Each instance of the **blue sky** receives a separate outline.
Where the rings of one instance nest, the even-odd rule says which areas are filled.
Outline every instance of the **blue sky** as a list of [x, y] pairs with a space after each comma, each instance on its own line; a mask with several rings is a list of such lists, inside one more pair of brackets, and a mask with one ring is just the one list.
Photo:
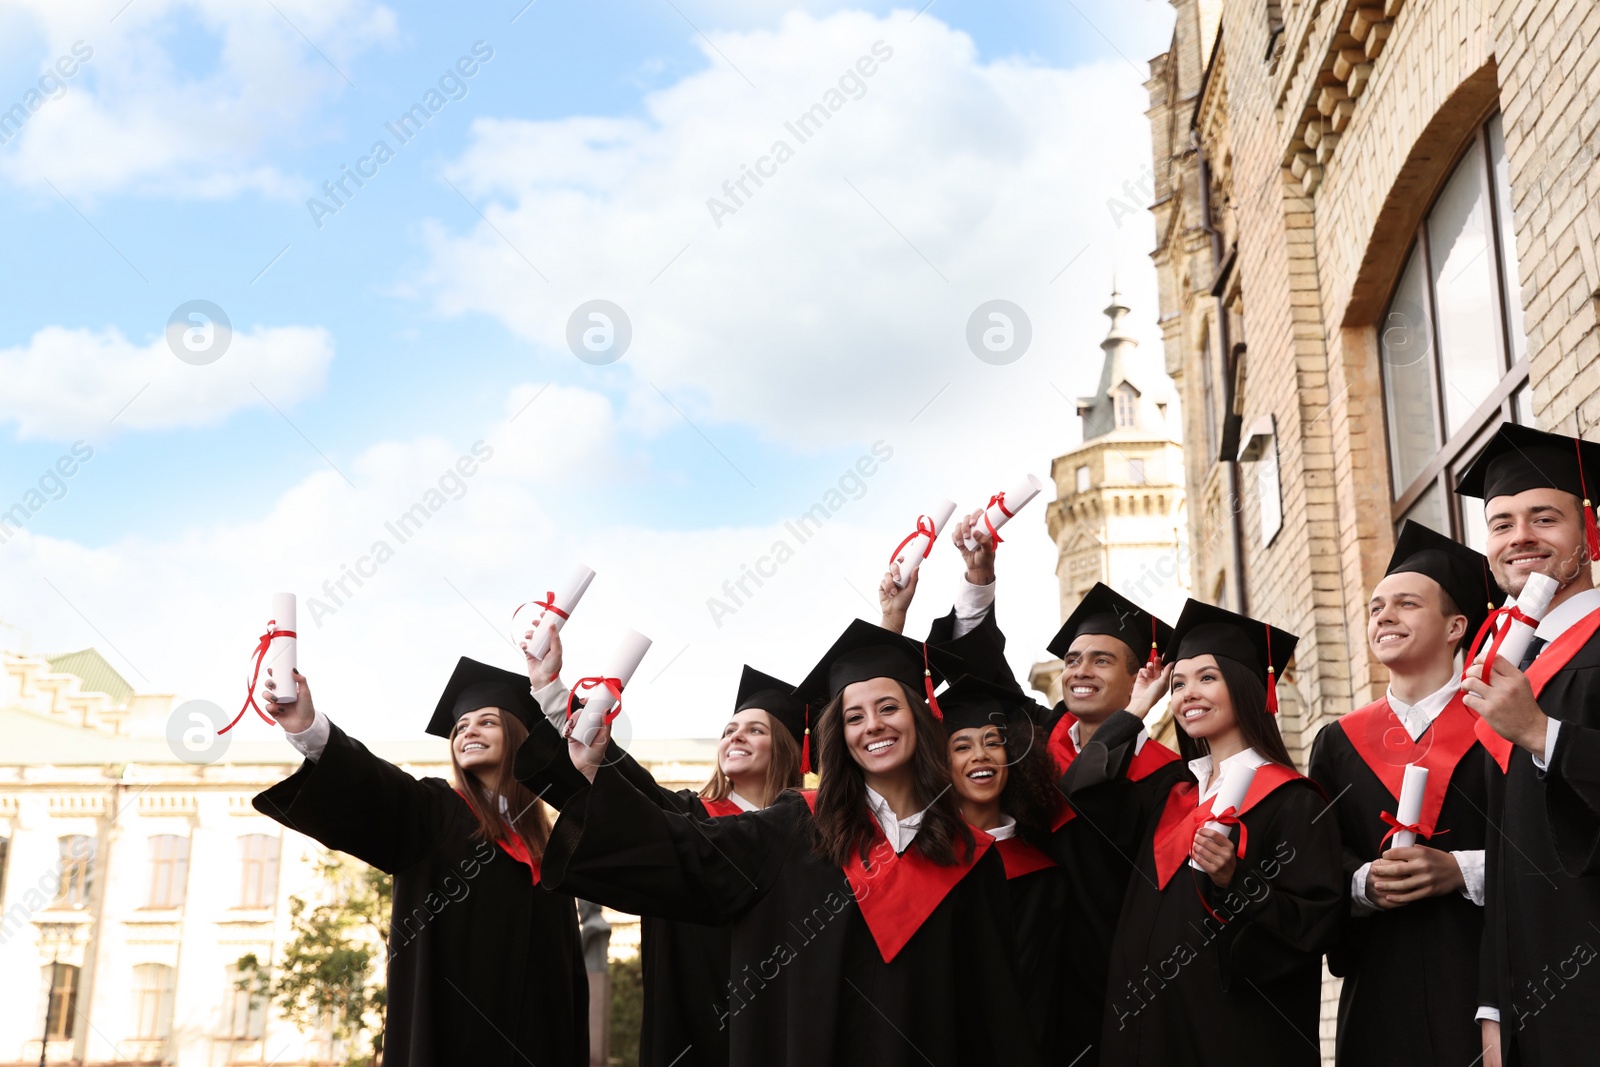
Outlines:
[[[1110, 273], [1117, 269], [1148, 348], [1157, 345], [1149, 220], [1107, 211], [1149, 165], [1143, 69], [1170, 37], [1170, 8], [1154, 2], [885, 5], [718, 3], [383, 5], [362, 1], [255, 4], [12, 5], [0, 18], [0, 109], [22, 102], [58, 57], [94, 50], [0, 150], [0, 220], [14, 252], [1, 263], [0, 509], [21, 501], [76, 440], [94, 454], [0, 549], [0, 616], [41, 652], [97, 643], [138, 687], [229, 703], [267, 591], [291, 587], [309, 596], [480, 438], [500, 450], [482, 474], [321, 633], [306, 636], [302, 660], [366, 732], [406, 735], [421, 712], [392, 715], [357, 697], [424, 708], [458, 653], [516, 663], [492, 624], [584, 557], [599, 571], [591, 616], [573, 621], [574, 654], [601, 657], [625, 625], [658, 637], [645, 669], [681, 653], [637, 727], [642, 734], [712, 733], [742, 658], [795, 677], [851, 614], [865, 614], [881, 560], [928, 501], [948, 496], [967, 508], [1026, 469], [1041, 475], [1078, 432], [1067, 398], [1093, 387]], [[879, 439], [896, 455], [737, 626], [709, 624], [704, 602]], [[720, 227], [705, 205], [879, 41], [893, 52], [832, 120]], [[319, 229], [306, 201], [358, 159], [473, 46], [493, 56]], [[1041, 500], [1014, 541], [1016, 627], [1033, 639], [1059, 618]], [[963, 344], [967, 314], [992, 297], [1017, 301], [1034, 323], [1030, 351], [1007, 367], [982, 364]], [[567, 315], [592, 298], [615, 300], [633, 319], [633, 348], [608, 367], [581, 363], [563, 343]], [[162, 337], [173, 309], [196, 298], [221, 306], [234, 326], [230, 351], [206, 367], [179, 362]], [[943, 610], [956, 569], [949, 549], [931, 559], [923, 616]], [[416, 680], [392, 678], [395, 655], [415, 665]]]

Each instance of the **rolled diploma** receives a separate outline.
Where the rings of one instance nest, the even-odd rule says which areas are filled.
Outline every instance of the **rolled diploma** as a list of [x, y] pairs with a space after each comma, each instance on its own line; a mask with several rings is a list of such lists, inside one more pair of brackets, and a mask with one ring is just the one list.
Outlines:
[[[897, 586], [903, 588], [917, 569], [931, 546], [931, 541], [925, 533], [919, 533], [901, 549], [893, 561], [899, 568], [899, 576], [894, 580]], [[956, 508], [956, 504], [949, 500], [942, 500], [928, 515], [934, 526], [934, 540], [939, 536]]]
[[[606, 716], [617, 704], [617, 698], [606, 687], [598, 687], [587, 691], [584, 707], [573, 727], [572, 736], [585, 745], [592, 744], [596, 735], [604, 725]], [[625, 688], [651, 644], [651, 639], [635, 631], [629, 630], [603, 676], [617, 679]]]
[[[1029, 474], [1009, 491], [1003, 494], [1006, 511], [1002, 511], [998, 503], [987, 507], [988, 525], [997, 530], [1007, 522], [1011, 516], [1006, 514], [1008, 510], [1013, 516], [1043, 490], [1043, 483], [1033, 475]], [[970, 535], [964, 540], [968, 551], [978, 548], [978, 541]]]
[[[294, 676], [297, 665], [297, 637], [274, 637], [263, 659], [263, 682], [266, 677], [266, 669], [270, 668], [274, 687], [272, 691], [279, 702], [288, 703], [297, 700], [297, 684]], [[273, 593], [272, 598], [272, 612], [269, 624], [275, 631], [297, 633], [297, 599], [294, 593]]]
[[[1415, 825], [1419, 819], [1429, 773], [1428, 768], [1415, 764], [1408, 764], [1405, 768], [1402, 786], [1397, 805], [1397, 821], [1406, 825]], [[1405, 830], [1397, 830], [1392, 839], [1393, 847], [1409, 847], [1416, 844], [1416, 833]]]
[[[1559, 586], [1555, 580], [1541, 573], [1533, 573], [1528, 576], [1521, 595], [1508, 598], [1507, 605], [1515, 603], [1524, 615], [1541, 622]], [[1507, 623], [1511, 628], [1497, 654], [1515, 666], [1520, 663], [1537, 629], [1517, 619]], [[1487, 656], [1492, 639], [1486, 639], [1483, 648], [1472, 664], [1480, 667]]]
[[[1211, 808], [1212, 813], [1220, 813], [1231, 807], [1237, 811], [1248, 793], [1258, 768], [1252, 767], [1236, 767], [1223, 781], [1217, 794], [1213, 798]], [[1227, 836], [1230, 828], [1224, 824], [1214, 821], [1208, 821], [1204, 827]], [[1188, 863], [1196, 869], [1204, 869], [1191, 858]]]
[[[570, 616], [595, 576], [595, 571], [582, 564], [577, 564], [554, 600], [554, 605]], [[567, 619], [556, 612], [542, 608], [539, 618], [534, 621], [534, 634], [526, 651], [535, 658], [540, 660], [548, 652], [551, 634], [562, 629]]]

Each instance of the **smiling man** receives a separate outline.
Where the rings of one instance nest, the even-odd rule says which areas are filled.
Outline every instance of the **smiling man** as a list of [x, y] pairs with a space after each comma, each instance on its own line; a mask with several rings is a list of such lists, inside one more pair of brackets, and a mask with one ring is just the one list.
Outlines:
[[[1422, 1063], [1470, 1063], [1481, 1054], [1481, 1038], [1474, 1020], [1482, 929], [1489, 756], [1474, 732], [1479, 717], [1465, 705], [1455, 656], [1479, 629], [1495, 596], [1484, 555], [1409, 520], [1400, 533], [1385, 576], [1374, 588], [1368, 604], [1367, 638], [1374, 657], [1390, 672], [1386, 696], [1324, 727], [1313, 746], [1309, 774], [1335, 802], [1351, 904], [1338, 948], [1328, 953], [1330, 971], [1342, 978], [1335, 1061], [1342, 1067], [1402, 1067]], [[1409, 763], [1429, 771], [1416, 845], [1391, 848], [1400, 790]]]
[[1484, 718], [1477, 731], [1506, 773], [1491, 779], [1489, 819], [1500, 830], [1489, 837], [1486, 868], [1487, 908], [1480, 993], [1485, 1066], [1587, 1063], [1600, 1043], [1600, 968], [1600, 862], [1595, 857], [1600, 804], [1600, 591], [1595, 588], [1590, 564], [1599, 547], [1587, 489], [1600, 481], [1600, 446], [1515, 425], [1503, 425], [1459, 482], [1457, 493], [1484, 499], [1488, 531], [1487, 553], [1496, 583], [1506, 592], [1519, 595], [1533, 572], [1556, 579], [1558, 590], [1521, 665], [1496, 659], [1486, 681], [1480, 668], [1467, 671], [1464, 703]]

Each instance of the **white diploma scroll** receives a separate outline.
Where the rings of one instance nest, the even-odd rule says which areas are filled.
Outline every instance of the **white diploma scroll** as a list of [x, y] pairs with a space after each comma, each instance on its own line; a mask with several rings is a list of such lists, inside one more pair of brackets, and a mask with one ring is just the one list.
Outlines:
[[[297, 638], [293, 636], [275, 637], [271, 641], [262, 661], [262, 680], [267, 679], [266, 670], [271, 669], [270, 677], [274, 684], [273, 693], [279, 703], [293, 703], [297, 698], [297, 684], [294, 677], [297, 666]], [[272, 598], [272, 612], [268, 626], [269, 631], [293, 635], [297, 633], [297, 601], [294, 593], [273, 593]]]
[[[891, 563], [899, 565], [898, 575], [894, 580], [897, 587], [903, 588], [917, 569], [955, 511], [956, 504], [949, 500], [942, 500], [925, 516], [919, 516], [917, 532], [899, 548]], [[932, 522], [932, 537], [927, 533], [920, 521], [925, 517]]]
[[[984, 528], [988, 530], [997, 530], [1043, 490], [1044, 483], [1030, 473], [1025, 479], [1000, 495], [1000, 500], [990, 504], [985, 511], [988, 521]], [[964, 539], [966, 547], [970, 552], [978, 547], [978, 541], [970, 535]]]
[[596, 572], [582, 564], [577, 564], [569, 575], [565, 584], [552, 595], [548, 592], [545, 598], [553, 603], [554, 610], [543, 601], [533, 601], [523, 606], [514, 617], [515, 640], [520, 645], [524, 633], [531, 627], [534, 631], [526, 651], [536, 659], [542, 659], [549, 650], [551, 634], [561, 630], [593, 580]]
[[[1398, 799], [1396, 819], [1400, 824], [1409, 826], [1416, 825], [1419, 820], [1429, 774], [1428, 768], [1415, 764], [1408, 764], [1405, 768], [1401, 791]], [[1417, 835], [1411, 831], [1400, 829], [1393, 832], [1392, 847], [1409, 847], [1416, 844]]]
[[[1514, 666], [1519, 665], [1535, 633], [1537, 623], [1542, 621], [1559, 586], [1555, 580], [1541, 573], [1533, 573], [1528, 576], [1521, 595], [1507, 599], [1507, 606], [1515, 604], [1521, 613], [1536, 622], [1532, 627], [1519, 619], [1501, 618], [1496, 635], [1505, 627], [1510, 627], [1496, 654]], [[1484, 662], [1495, 642], [1495, 636], [1484, 639], [1483, 646], [1467, 673], [1482, 676]]]
[[[586, 703], [574, 720], [571, 736], [586, 745], [592, 744], [596, 735], [605, 724], [606, 717], [617, 705], [618, 697], [602, 684], [585, 690], [579, 695]], [[604, 677], [617, 679], [623, 688], [627, 685], [652, 643], [650, 638], [631, 630], [626, 633], [620, 646], [610, 661]]]
[[[1244, 802], [1252, 783], [1258, 767], [1245, 767], [1236, 765], [1222, 782], [1217, 794], [1213, 797], [1210, 811], [1215, 814], [1226, 811], [1230, 808], [1237, 810]], [[1205, 828], [1227, 836], [1230, 828], [1226, 825], [1213, 820], [1205, 823]], [[1202, 869], [1198, 863], [1191, 858], [1188, 863], [1196, 869]]]

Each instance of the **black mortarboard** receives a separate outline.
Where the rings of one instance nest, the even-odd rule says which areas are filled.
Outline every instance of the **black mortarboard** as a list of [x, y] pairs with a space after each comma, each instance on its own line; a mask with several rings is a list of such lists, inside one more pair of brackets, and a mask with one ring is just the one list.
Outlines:
[[1245, 665], [1264, 679], [1267, 690], [1267, 711], [1277, 714], [1276, 680], [1292, 656], [1299, 637], [1267, 624], [1191, 598], [1185, 605], [1165, 650], [1163, 659], [1169, 663], [1206, 654], [1228, 658]]
[[1062, 659], [1076, 638], [1085, 634], [1105, 635], [1120, 639], [1132, 649], [1137, 659], [1159, 660], [1159, 649], [1165, 648], [1173, 633], [1172, 627], [1103, 583], [1096, 583], [1065, 622], [1046, 648], [1052, 655]]
[[515, 716], [530, 730], [542, 713], [532, 696], [528, 677], [462, 657], [447, 684], [427, 728], [428, 733], [448, 738], [459, 718], [466, 713], [488, 707], [495, 707]]
[[951, 669], [959, 660], [947, 651], [918, 642], [857, 618], [842, 633], [795, 690], [796, 697], [819, 708], [833, 699], [848, 685], [873, 678], [887, 677], [924, 692], [936, 718], [942, 715], [933, 696], [934, 687], [949, 674], [960, 673], [959, 668]]
[[1468, 634], [1475, 634], [1494, 607], [1493, 600], [1497, 590], [1490, 577], [1487, 559], [1483, 554], [1448, 538], [1415, 521], [1407, 520], [1402, 527], [1385, 574], [1418, 573], [1431, 578], [1441, 586], [1468, 620]]
[[1468, 469], [1457, 479], [1456, 494], [1489, 500], [1541, 488], [1555, 489], [1571, 493], [1581, 500], [1586, 543], [1591, 561], [1600, 557], [1600, 537], [1588, 484], [1593, 481], [1600, 485], [1600, 444], [1511, 423], [1503, 423]]
[[1018, 689], [999, 686], [979, 676], [963, 674], [939, 696], [945, 729], [949, 733], [990, 724], [1005, 727], [1032, 722], [1042, 711], [1035, 702]]
[[808, 705], [795, 695], [795, 687], [746, 664], [743, 668], [734, 709], [735, 714], [750, 709], [763, 710], [784, 726], [802, 748], [802, 770], [809, 772]]

